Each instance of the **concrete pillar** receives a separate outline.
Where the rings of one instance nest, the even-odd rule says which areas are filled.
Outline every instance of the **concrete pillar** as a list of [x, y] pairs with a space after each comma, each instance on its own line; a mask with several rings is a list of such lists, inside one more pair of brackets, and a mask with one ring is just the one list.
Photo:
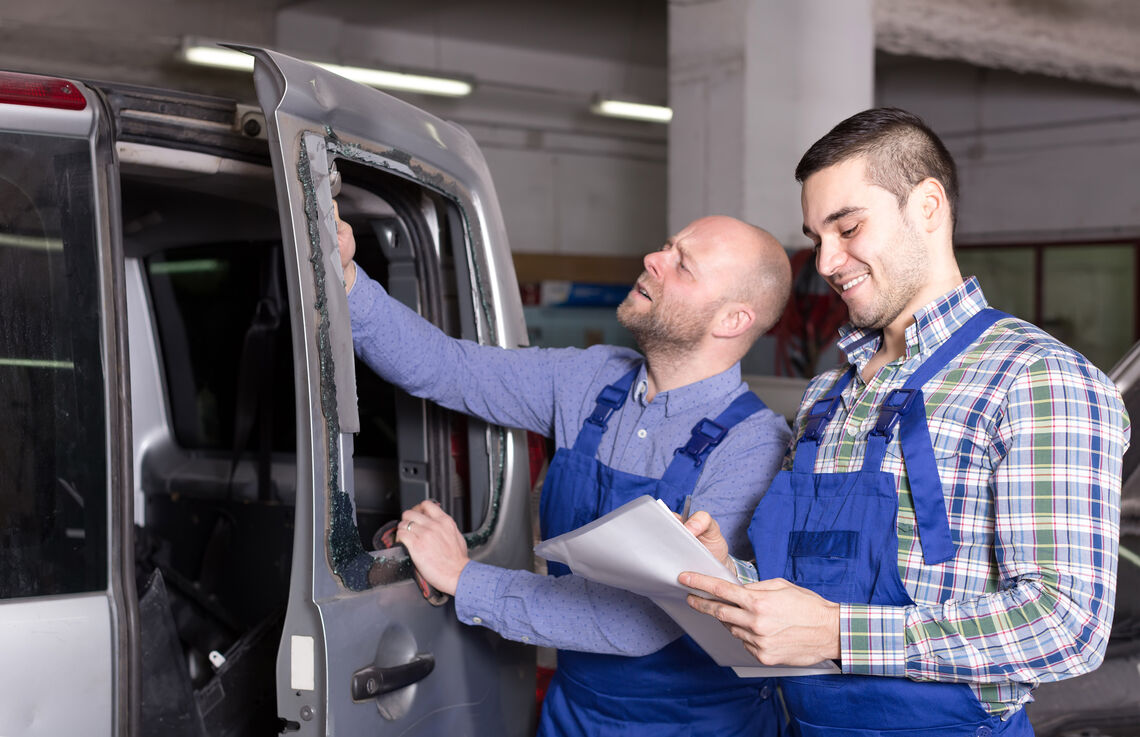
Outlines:
[[669, 232], [704, 214], [729, 214], [769, 229], [787, 248], [806, 246], [794, 169], [805, 149], [841, 119], [873, 105], [874, 29], [870, 0], [669, 0], [669, 94], [674, 113], [669, 136]]

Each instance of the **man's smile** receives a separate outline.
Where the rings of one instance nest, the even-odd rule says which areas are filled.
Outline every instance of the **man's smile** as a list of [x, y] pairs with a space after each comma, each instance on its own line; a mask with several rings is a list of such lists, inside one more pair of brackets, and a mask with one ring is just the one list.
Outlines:
[[841, 292], [846, 292], [861, 283], [869, 279], [870, 274], [865, 274], [845, 282], [837, 283]]

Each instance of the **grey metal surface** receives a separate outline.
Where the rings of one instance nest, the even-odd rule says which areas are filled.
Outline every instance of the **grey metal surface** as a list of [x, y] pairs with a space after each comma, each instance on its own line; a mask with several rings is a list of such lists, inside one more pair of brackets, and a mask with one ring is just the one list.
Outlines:
[[106, 596], [100, 593], [73, 596], [7, 600], [0, 604], [0, 650], [4, 655], [5, 668], [0, 669], [0, 734], [27, 737], [56, 737], [60, 735], [125, 736], [125, 731], [115, 731], [112, 652], [113, 644], [111, 610]]
[[[410, 579], [355, 592], [334, 572], [325, 542], [331, 524], [328, 497], [353, 491], [332, 457], [343, 458], [344, 429], [328, 425], [330, 409], [321, 405], [322, 359], [351, 359], [347, 320], [328, 320], [332, 348], [322, 348], [318, 333], [328, 313], [315, 309], [322, 286], [309, 256], [312, 243], [325, 252], [336, 243], [327, 212], [327, 187], [304, 169], [300, 143], [305, 139], [309, 157], [322, 136], [360, 162], [387, 170], [453, 200], [464, 214], [470, 257], [479, 267], [471, 292], [479, 307], [480, 340], [511, 346], [525, 343], [525, 331], [502, 221], [483, 159], [468, 134], [395, 99], [275, 52], [247, 49], [257, 60], [255, 79], [269, 130], [287, 258], [294, 331], [295, 366], [298, 378], [298, 480], [296, 531], [290, 599], [278, 662], [278, 713], [296, 724], [300, 734], [527, 734], [531, 729], [533, 698], [533, 651], [457, 622], [452, 607], [430, 608]], [[530, 545], [525, 444], [521, 433], [510, 432], [504, 446], [490, 445], [503, 461], [494, 471], [502, 490], [493, 529], [486, 529], [476, 556], [503, 565], [528, 566]], [[405, 662], [420, 653], [432, 653], [437, 667], [423, 681], [369, 703], [352, 703], [350, 691], [353, 672], [369, 665], [388, 667]], [[310, 675], [293, 656], [296, 642], [303, 652], [309, 640], [313, 643], [312, 689], [293, 687]], [[328, 434], [340, 429], [335, 450], [330, 450]]]
[[[110, 174], [111, 151], [109, 127], [95, 94], [73, 81], [89, 101], [85, 110], [71, 111], [7, 104], [0, 115], [0, 129], [89, 139], [92, 183], [99, 273], [83, 275], [99, 282], [107, 442], [107, 534], [108, 588], [104, 592], [0, 600], [0, 649], [7, 667], [0, 669], [0, 733], [34, 737], [64, 734], [127, 735], [132, 726], [131, 696], [137, 684], [130, 665], [135, 656], [133, 578], [124, 582], [123, 573], [134, 565], [129, 551], [122, 550], [123, 530], [130, 525], [129, 406], [126, 379], [121, 375], [125, 357], [122, 318], [116, 313], [123, 301], [118, 251], [112, 240], [117, 236], [116, 193]], [[70, 687], [65, 702], [61, 701], [60, 686], [63, 678]]]
[[1137, 437], [1136, 422], [1140, 415], [1140, 343], [1136, 343], [1110, 372], [1110, 376], [1116, 384], [1123, 397], [1133, 423], [1133, 434], [1131, 446], [1125, 457], [1122, 493], [1122, 528], [1132, 534], [1140, 534], [1140, 473], [1135, 473], [1140, 463], [1140, 438]]
[[1026, 709], [1038, 737], [1140, 737], [1140, 651], [1118, 657], [1110, 657], [1097, 671], [1071, 680], [1043, 684], [1034, 692], [1035, 702]]
[[108, 431], [108, 501], [110, 561], [108, 599], [111, 607], [114, 666], [111, 675], [114, 692], [114, 732], [118, 735], [132, 735], [138, 733], [141, 695], [141, 639], [138, 599], [135, 582], [133, 491], [133, 456], [130, 376], [129, 372], [128, 325], [123, 264], [120, 179], [116, 167], [112, 125], [102, 97], [88, 91], [86, 95], [97, 112], [92, 160], [95, 177], [96, 229], [101, 246], [99, 253], [104, 352], [103, 360]]

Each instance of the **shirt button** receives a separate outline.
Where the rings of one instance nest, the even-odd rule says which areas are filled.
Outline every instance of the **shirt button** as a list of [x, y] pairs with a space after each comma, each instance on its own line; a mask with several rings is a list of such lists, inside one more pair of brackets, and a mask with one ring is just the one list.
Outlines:
[[531, 639], [527, 636], [521, 636], [521, 641], [525, 643], [529, 643]]
[[976, 737], [991, 737], [992, 733], [992, 728], [988, 726], [984, 725], [978, 727], [976, 731]]
[[482, 624], [483, 619], [477, 616], [472, 618], [472, 622], [475, 624]]
[[770, 686], [766, 685], [762, 687], [760, 692], [760, 696], [762, 700], [767, 700], [771, 694], [771, 690]]
[[646, 438], [647, 436], [647, 431], [644, 429], [639, 429], [637, 432], [638, 437], [642, 439]]

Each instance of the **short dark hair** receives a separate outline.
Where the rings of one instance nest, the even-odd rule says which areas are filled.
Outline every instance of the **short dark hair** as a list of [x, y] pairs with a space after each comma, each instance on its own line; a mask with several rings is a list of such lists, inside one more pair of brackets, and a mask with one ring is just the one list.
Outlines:
[[868, 162], [867, 173], [870, 183], [883, 188], [895, 195], [901, 209], [914, 187], [927, 178], [937, 179], [943, 186], [949, 200], [952, 223], [956, 219], [958, 199], [958, 182], [956, 166], [952, 157], [941, 140], [918, 116], [897, 108], [874, 108], [856, 114], [841, 122], [809, 148], [797, 165], [795, 175], [797, 182], [802, 183], [813, 174], [823, 169], [858, 156], [865, 156]]

